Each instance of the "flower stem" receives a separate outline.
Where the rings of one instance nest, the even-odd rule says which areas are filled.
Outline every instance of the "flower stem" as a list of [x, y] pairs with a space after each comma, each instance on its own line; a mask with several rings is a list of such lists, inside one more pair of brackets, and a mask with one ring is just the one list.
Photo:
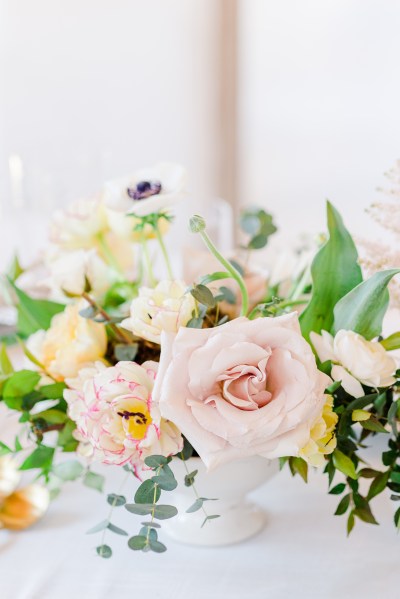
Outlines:
[[112, 322], [110, 317], [104, 309], [100, 307], [92, 297], [87, 293], [83, 291], [82, 296], [101, 316], [102, 316], [108, 325], [119, 339], [121, 341], [124, 343], [131, 344], [132, 342], [128, 335], [124, 334], [126, 333], [114, 323]]
[[208, 235], [204, 229], [198, 232], [201, 236], [204, 243], [209, 250], [219, 261], [229, 273], [231, 276], [238, 284], [241, 292], [242, 298], [241, 316], [246, 316], [248, 311], [249, 302], [248, 293], [243, 279], [239, 272], [237, 271], [229, 261], [225, 259], [215, 246]]
[[164, 259], [170, 280], [173, 280], [174, 278], [171, 265], [166, 247], [164, 242], [163, 237], [159, 229], [158, 223], [158, 219], [154, 227], [155, 231]]
[[156, 282], [153, 270], [150, 256], [148, 250], [147, 242], [144, 231], [143, 229], [141, 236], [141, 246], [142, 244], [143, 257], [148, 277], [150, 285], [155, 288]]

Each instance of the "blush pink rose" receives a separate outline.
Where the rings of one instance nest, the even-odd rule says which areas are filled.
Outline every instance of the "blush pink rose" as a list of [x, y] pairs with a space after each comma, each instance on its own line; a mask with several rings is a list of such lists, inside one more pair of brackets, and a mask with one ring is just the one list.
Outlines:
[[262, 318], [251, 321], [245, 318], [239, 318], [217, 328], [203, 329], [181, 328], [177, 335], [163, 333], [160, 365], [153, 395], [160, 406], [161, 414], [174, 422], [196, 450], [208, 468], [239, 458], [258, 454], [270, 459], [286, 456], [297, 456], [310, 438], [310, 431], [316, 418], [322, 413], [325, 401], [324, 391], [331, 379], [318, 370], [312, 350], [301, 334], [297, 315], [294, 313], [274, 318]]

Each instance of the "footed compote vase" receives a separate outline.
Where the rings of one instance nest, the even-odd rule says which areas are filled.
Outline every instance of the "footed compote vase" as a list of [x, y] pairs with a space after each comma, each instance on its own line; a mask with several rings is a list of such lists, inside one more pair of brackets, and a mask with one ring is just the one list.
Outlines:
[[[170, 465], [178, 482], [178, 486], [171, 495], [171, 502], [178, 508], [178, 515], [162, 524], [163, 531], [172, 539], [182, 543], [200, 546], [222, 546], [241, 542], [261, 531], [266, 523], [266, 515], [263, 509], [247, 499], [247, 494], [261, 486], [276, 474], [279, 469], [278, 460], [270, 460], [257, 456], [224, 464], [208, 472], [200, 457], [193, 457], [185, 462], [175, 458]], [[197, 500], [193, 487], [185, 486], [184, 482], [187, 472], [191, 473], [197, 469], [194, 485], [199, 497], [216, 500], [203, 502], [203, 508], [191, 513], [185, 511]], [[220, 515], [204, 523], [206, 515]]]

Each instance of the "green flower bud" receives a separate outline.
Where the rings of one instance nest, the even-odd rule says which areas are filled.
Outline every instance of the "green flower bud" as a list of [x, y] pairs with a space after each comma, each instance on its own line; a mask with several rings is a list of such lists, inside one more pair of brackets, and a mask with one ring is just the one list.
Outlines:
[[206, 227], [206, 223], [204, 218], [198, 215], [195, 215], [190, 218], [189, 223], [189, 227], [192, 233], [198, 233], [204, 231]]

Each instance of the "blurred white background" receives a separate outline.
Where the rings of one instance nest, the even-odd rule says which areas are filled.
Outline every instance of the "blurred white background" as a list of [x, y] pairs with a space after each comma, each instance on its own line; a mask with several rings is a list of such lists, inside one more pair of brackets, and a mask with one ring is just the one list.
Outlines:
[[[236, 207], [244, 203], [260, 204], [275, 214], [287, 240], [307, 229], [317, 231], [324, 228], [324, 198], [329, 197], [343, 212], [350, 227], [361, 234], [372, 225], [362, 210], [377, 197], [375, 188], [383, 182], [382, 175], [400, 155], [400, 80], [398, 75], [400, 4], [397, 0], [301, 0], [115, 0], [0, 0], [1, 36], [0, 159], [1, 267], [15, 243], [29, 256], [43, 241], [45, 218], [50, 209], [96, 190], [105, 179], [129, 173], [137, 168], [165, 159], [184, 163], [188, 168], [193, 199], [184, 214], [204, 211], [221, 194]], [[21, 213], [29, 214], [22, 225]]]

